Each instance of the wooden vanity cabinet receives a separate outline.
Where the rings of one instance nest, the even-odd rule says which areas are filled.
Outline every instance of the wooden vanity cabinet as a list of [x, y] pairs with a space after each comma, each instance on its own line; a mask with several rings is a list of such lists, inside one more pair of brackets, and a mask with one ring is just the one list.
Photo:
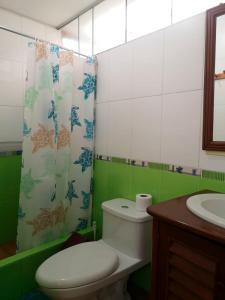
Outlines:
[[153, 216], [153, 240], [152, 273], [151, 300], [225, 300], [225, 229], [220, 228], [202, 220], [191, 213], [186, 207], [186, 201], [189, 196], [177, 198], [148, 208], [148, 212]]

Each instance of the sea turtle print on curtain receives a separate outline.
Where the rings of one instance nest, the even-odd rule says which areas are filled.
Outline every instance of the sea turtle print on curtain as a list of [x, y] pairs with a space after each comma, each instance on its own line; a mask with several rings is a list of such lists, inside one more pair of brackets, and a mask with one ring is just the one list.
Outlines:
[[86, 131], [85, 133], [84, 138], [89, 139], [93, 139], [94, 129], [94, 122], [92, 121], [90, 121], [86, 119], [84, 119], [84, 122], [86, 127]]
[[81, 124], [79, 120], [79, 114], [78, 116], [79, 108], [78, 106], [72, 106], [71, 111], [70, 122], [71, 120], [71, 131], [73, 131], [74, 127], [77, 126], [81, 126]]
[[82, 85], [78, 88], [83, 91], [85, 100], [89, 98], [89, 96], [96, 92], [96, 75], [93, 75], [89, 73], [84, 73], [85, 77], [82, 84]]
[[81, 166], [82, 173], [83, 172], [85, 172], [85, 170], [92, 166], [93, 156], [93, 150], [89, 148], [83, 147], [81, 147], [81, 151], [82, 151], [78, 159], [78, 160], [75, 161], [74, 164], [80, 164]]
[[[94, 100], [96, 87], [95, 58], [86, 59], [76, 56], [72, 52], [63, 50], [57, 46], [44, 43], [29, 42], [28, 47], [27, 78], [24, 104], [23, 149], [23, 157], [18, 218], [18, 226], [17, 247], [19, 251], [31, 248], [40, 244], [60, 237], [73, 231], [83, 229], [88, 226], [92, 199], [90, 190], [92, 174], [94, 123]], [[77, 71], [83, 76], [74, 76]]]

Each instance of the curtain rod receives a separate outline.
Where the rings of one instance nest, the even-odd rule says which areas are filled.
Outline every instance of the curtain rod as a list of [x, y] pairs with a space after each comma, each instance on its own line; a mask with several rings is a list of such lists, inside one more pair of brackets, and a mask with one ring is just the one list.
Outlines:
[[[28, 35], [14, 30], [1, 26], [0, 25], [0, 29], [16, 34], [21, 36], [35, 40], [39, 40], [37, 41], [49, 43], [51, 42], [41, 39], [37, 38], [33, 36]], [[71, 51], [76, 54], [80, 56], [82, 56], [86, 58], [88, 58], [88, 56], [80, 53], [76, 51], [66, 48], [54, 43], [50, 43], [54, 45], [55, 45], [59, 47], [64, 50]]]

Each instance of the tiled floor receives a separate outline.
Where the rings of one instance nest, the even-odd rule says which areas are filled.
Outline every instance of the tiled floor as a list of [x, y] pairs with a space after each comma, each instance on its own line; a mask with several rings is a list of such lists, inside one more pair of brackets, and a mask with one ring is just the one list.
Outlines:
[[8, 243], [3, 245], [0, 245], [0, 259], [3, 259], [13, 255], [16, 253], [16, 241], [12, 241]]
[[36, 289], [34, 290], [33, 290], [25, 294], [16, 300], [50, 300], [50, 298], [49, 298], [40, 291]]

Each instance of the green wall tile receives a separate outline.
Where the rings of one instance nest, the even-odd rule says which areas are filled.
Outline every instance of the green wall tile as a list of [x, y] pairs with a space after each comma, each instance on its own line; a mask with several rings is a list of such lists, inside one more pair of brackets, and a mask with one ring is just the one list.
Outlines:
[[8, 242], [13, 241], [16, 239], [17, 229], [17, 215], [18, 203], [18, 199], [15, 198], [14, 203], [10, 203], [9, 201], [1, 201], [0, 204], [0, 244], [3, 244]]
[[102, 202], [115, 198], [121, 197], [131, 199], [132, 197], [131, 190], [132, 167], [126, 164], [115, 162], [111, 162], [96, 160], [94, 166], [94, 185], [93, 210], [92, 214], [93, 220], [97, 221], [97, 238], [100, 238], [102, 233], [102, 211], [101, 206]]
[[126, 164], [118, 163], [114, 162], [116, 163], [109, 163], [108, 168], [108, 191], [110, 196], [109, 200], [110, 199], [121, 197], [125, 198], [132, 199], [131, 190], [132, 167], [133, 166]]
[[59, 240], [47, 243], [44, 245], [39, 246], [16, 255], [0, 261], [0, 299], [9, 300], [16, 300], [16, 299], [37, 286], [35, 279], [35, 273], [39, 265], [50, 256], [60, 250], [65, 238]]
[[[181, 174], [174, 173], [154, 168], [127, 165], [118, 161], [113, 162], [96, 160], [94, 164], [94, 184], [93, 207], [93, 220], [97, 221], [97, 237], [101, 239], [102, 229], [102, 214], [101, 203], [112, 198], [122, 197], [134, 200], [137, 193], [149, 193], [153, 195], [153, 203], [167, 200], [172, 198], [204, 189], [209, 189], [225, 193], [225, 183], [220, 181]], [[28, 256], [22, 253], [21, 259], [15, 262], [13, 258], [8, 258], [9, 263], [5, 265], [0, 262], [0, 280], [1, 284], [0, 295], [0, 299], [9, 300], [15, 300], [21, 295], [31, 290], [36, 287], [34, 276], [36, 270], [42, 261], [60, 249], [59, 244], [55, 244], [47, 250], [45, 246], [41, 252], [32, 254]], [[0, 242], [15, 238], [16, 234], [17, 212], [19, 192], [19, 185], [21, 162], [21, 156], [14, 156], [10, 157], [0, 157], [0, 175], [4, 174], [4, 176], [0, 176], [0, 226], [4, 228], [4, 233], [0, 235]], [[148, 265], [132, 275], [131, 280], [140, 287], [148, 290], [150, 287], [150, 266]]]
[[0, 283], [1, 281], [0, 287], [1, 285], [0, 292], [0, 299], [9, 300], [13, 300], [17, 299], [17, 297], [22, 295], [21, 272], [21, 263], [19, 262], [15, 262], [15, 263], [9, 266], [1, 267], [0, 270]]
[[109, 199], [108, 181], [109, 177], [109, 162], [103, 161], [95, 161], [94, 166], [94, 191], [93, 202], [92, 219], [96, 221], [97, 221], [97, 238], [101, 238], [102, 228], [102, 216], [101, 203]]
[[[220, 192], [225, 192], [225, 183], [214, 180], [201, 179], [201, 177], [175, 173], [160, 169], [128, 165], [117, 161], [103, 161], [95, 160], [94, 177], [93, 213], [93, 218], [97, 223], [97, 237], [101, 239], [102, 227], [102, 214], [101, 203], [104, 201], [119, 197], [127, 198], [133, 200], [135, 199], [135, 195], [139, 193], [150, 193], [153, 197], [153, 203], [156, 203], [194, 192], [204, 189], [211, 189]], [[150, 266], [146, 266], [146, 267], [138, 271], [133, 274], [131, 280], [140, 287], [149, 290], [150, 288]]]
[[130, 280], [132, 282], [137, 286], [147, 291], [149, 291], [151, 284], [151, 265], [149, 264], [138, 270], [131, 275]]
[[198, 176], [194, 176], [176, 173], [170, 172], [162, 172], [162, 180], [160, 188], [160, 202], [163, 201], [171, 199], [177, 197], [195, 192], [197, 192], [200, 188], [199, 189], [200, 177]]
[[202, 178], [200, 181], [199, 189], [202, 190], [208, 189], [211, 190], [218, 192], [225, 193], [225, 182], [209, 179]]
[[[37, 284], [35, 278], [35, 274], [37, 269], [42, 262], [57, 252], [60, 251], [64, 242], [69, 236], [67, 236], [57, 240], [49, 242], [45, 244], [41, 245], [29, 250], [27, 250], [16, 255], [0, 261], [0, 300], [16, 300], [23, 295], [37, 287]], [[92, 229], [90, 228], [79, 232], [84, 236], [88, 236], [92, 233]]]
[[193, 176], [175, 173], [148, 167], [133, 166], [126, 164], [115, 162], [96, 160], [94, 170], [94, 185], [93, 208], [93, 218], [97, 223], [97, 237], [100, 238], [102, 230], [102, 214], [101, 203], [104, 201], [120, 197], [134, 200], [137, 193], [150, 193], [153, 197], [153, 203], [157, 203], [163, 201], [186, 194], [195, 192], [204, 188], [200, 185], [201, 179], [199, 176]]
[[126, 163], [126, 159], [122, 158], [114, 157], [112, 157], [112, 162], [123, 163], [125, 164]]
[[4, 232], [1, 230], [0, 237], [0, 244], [2, 244], [16, 239], [17, 225], [17, 215], [19, 199], [20, 174], [21, 170], [21, 155], [16, 155], [14, 156], [1, 156], [0, 159], [0, 228], [4, 228]]
[[132, 195], [132, 199], [134, 199], [135, 201], [136, 194], [145, 193], [151, 194], [153, 197], [153, 203], [157, 203], [159, 200], [159, 193], [162, 177], [162, 171], [154, 169], [152, 169], [144, 167], [133, 166], [132, 169], [131, 187]]
[[17, 195], [18, 195], [19, 186], [19, 182], [21, 167], [21, 157], [20, 155], [16, 155], [14, 156], [0, 156], [0, 175], [1, 173], [0, 180], [0, 195], [2, 196], [0, 199], [4, 200], [8, 200], [9, 199], [4, 199], [4, 195], [10, 196]]
[[[102, 214], [101, 203], [107, 200], [119, 197], [135, 200], [135, 195], [138, 193], [151, 193], [156, 202], [159, 198], [159, 189], [161, 181], [161, 171], [148, 168], [138, 167], [116, 162], [109, 162], [96, 160], [94, 166], [94, 185], [93, 208], [93, 220], [97, 220], [97, 238], [101, 238], [102, 230]], [[150, 287], [150, 267], [149, 265], [134, 273], [131, 280], [140, 287], [148, 291]]]

